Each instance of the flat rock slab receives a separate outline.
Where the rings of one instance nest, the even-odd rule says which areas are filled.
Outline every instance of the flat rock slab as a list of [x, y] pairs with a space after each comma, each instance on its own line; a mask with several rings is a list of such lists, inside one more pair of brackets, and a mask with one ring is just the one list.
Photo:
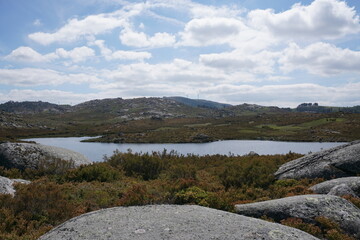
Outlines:
[[275, 174], [275, 178], [282, 179], [291, 178], [295, 179], [308, 178], [320, 178], [329, 179], [343, 177], [355, 176], [360, 173], [360, 140], [326, 150], [307, 155], [301, 158], [289, 162], [282, 165]]
[[150, 206], [120, 207], [101, 210], [82, 215], [72, 219], [57, 227], [46, 234], [39, 238], [39, 240], [70, 240], [94, 239], [101, 240], [106, 239], [110, 240], [127, 239], [142, 239], [146, 240], [157, 239], [182, 239], [186, 240], [213, 239], [255, 239], [270, 240], [318, 239], [299, 230], [281, 225], [247, 217], [236, 214], [208, 208], [205, 207], [185, 205], [180, 206], [174, 205], [152, 205]]
[[348, 201], [340, 197], [329, 195], [300, 195], [302, 196], [297, 196], [249, 204], [241, 204], [235, 206], [236, 212], [243, 215], [254, 217], [268, 216], [278, 222], [284, 219], [291, 218], [299, 218], [308, 223], [315, 223], [315, 218], [321, 216], [328, 218], [339, 224], [342, 229], [348, 234], [360, 239], [360, 209], [358, 208]]
[[343, 178], [339, 178], [323, 182], [315, 185], [310, 188], [310, 189], [316, 193], [321, 194], [327, 194], [331, 193], [333, 194], [337, 193], [336, 195], [342, 194], [340, 193], [339, 188], [344, 189], [346, 188], [352, 190], [347, 192], [350, 195], [355, 195], [359, 197], [360, 195], [360, 177], [345, 177]]
[[91, 163], [91, 161], [81, 154], [67, 149], [56, 147], [39, 144], [27, 143], [2, 143], [0, 146], [0, 165], [8, 167], [13, 167], [21, 169], [28, 168], [36, 169], [40, 161], [46, 161], [56, 159], [60, 159], [68, 161], [72, 160], [76, 166], [87, 164]]
[[13, 184], [15, 183], [19, 183], [28, 184], [31, 182], [26, 180], [20, 179], [11, 179], [4, 177], [0, 176], [0, 194], [8, 194], [13, 195], [15, 194], [15, 190]]

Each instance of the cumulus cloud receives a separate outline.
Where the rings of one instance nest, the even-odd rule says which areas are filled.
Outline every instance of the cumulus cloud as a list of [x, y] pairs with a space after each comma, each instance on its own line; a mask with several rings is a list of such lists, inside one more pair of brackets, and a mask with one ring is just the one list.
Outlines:
[[22, 46], [14, 50], [8, 55], [4, 58], [5, 60], [19, 62], [48, 62], [58, 58], [58, 56], [54, 53], [52, 53], [44, 55], [41, 54], [29, 47]]
[[95, 51], [90, 48], [85, 46], [81, 47], [78, 47], [68, 51], [62, 48], [56, 49], [54, 53], [45, 54], [45, 55], [41, 54], [29, 47], [22, 46], [14, 50], [8, 55], [4, 57], [5, 60], [17, 62], [26, 62], [30, 63], [47, 62], [63, 58], [67, 58], [72, 60], [74, 62], [80, 62], [85, 60], [90, 57], [95, 56]]
[[34, 86], [55, 85], [59, 85], [65, 83], [71, 84], [92, 83], [101, 82], [101, 80], [95, 76], [85, 74], [81, 73], [69, 74], [64, 73], [49, 69], [27, 68], [21, 69], [0, 69], [0, 84], [16, 86]]
[[267, 30], [277, 37], [285, 37], [297, 40], [331, 39], [340, 38], [348, 34], [358, 33], [360, 30], [359, 17], [353, 7], [349, 7], [344, 1], [334, 0], [315, 0], [310, 5], [306, 6], [300, 4], [296, 4], [289, 10], [279, 13], [275, 13], [273, 9], [261, 10], [254, 10], [248, 13], [248, 20], [251, 26], [255, 28]]
[[58, 30], [53, 33], [39, 32], [34, 33], [27, 35], [30, 39], [39, 43], [43, 45], [48, 45], [57, 42], [73, 42], [84, 36], [91, 36], [99, 34], [105, 33], [118, 27], [125, 26], [127, 23], [126, 17], [128, 17], [137, 13], [131, 12], [124, 12], [120, 10], [113, 13], [108, 14], [104, 14], [92, 15], [88, 16], [83, 19], [70, 19], [67, 24], [62, 27]]
[[80, 47], [78, 47], [68, 51], [62, 48], [60, 48], [56, 49], [56, 55], [57, 55], [62, 58], [68, 58], [72, 60], [74, 62], [80, 62], [86, 60], [87, 58], [95, 56], [95, 51], [92, 49], [88, 47], [84, 46]]
[[186, 24], [184, 31], [180, 33], [183, 41], [179, 45], [192, 46], [199, 46], [214, 45], [228, 43], [235, 40], [234, 39], [238, 36], [241, 31], [246, 29], [245, 25], [240, 21], [236, 19], [232, 18], [223, 18], [216, 17], [212, 18], [207, 18], [193, 19]]
[[138, 32], [134, 31], [131, 29], [127, 28], [122, 31], [119, 37], [122, 44], [133, 47], [168, 47], [173, 45], [176, 41], [175, 37], [171, 34], [164, 32], [159, 32], [155, 34], [152, 36], [148, 36], [143, 32]]
[[254, 54], [245, 54], [241, 51], [235, 50], [231, 52], [227, 52], [216, 54], [206, 54], [200, 55], [200, 62], [207, 66], [208, 66], [229, 71], [246, 71], [254, 73], [263, 74], [269, 74], [273, 72], [273, 67], [275, 63], [275, 59], [280, 55], [276, 53], [264, 51]]
[[156, 84], [167, 84], [169, 88], [175, 88], [180, 85], [184, 88], [201, 88], [205, 86], [215, 84], [219, 82], [225, 83], [230, 82], [248, 82], [255, 81], [254, 75], [242, 72], [234, 72], [228, 73], [222, 70], [206, 66], [202, 64], [192, 62], [181, 59], [175, 59], [169, 63], [148, 64], [143, 62], [125, 65], [120, 65], [116, 70], [105, 70], [99, 75], [103, 79], [107, 79], [109, 84], [104, 84], [102, 83], [95, 87], [103, 90], [117, 87], [122, 88], [126, 88], [132, 85], [136, 86], [141, 85], [145, 89], [147, 85]]
[[355, 72], [360, 73], [360, 51], [354, 51], [347, 49], [342, 49], [328, 43], [318, 42], [320, 43], [315, 43], [303, 48], [294, 43], [284, 50], [279, 60], [279, 62], [283, 71], [288, 72], [298, 69], [302, 69], [314, 74], [324, 76], [334, 75], [346, 72]]
[[195, 18], [222, 17], [228, 17], [226, 18], [232, 17], [236, 17], [238, 16], [246, 10], [239, 8], [235, 5], [229, 6], [218, 6], [220, 7], [212, 6], [207, 6], [205, 5], [192, 2], [187, 2], [187, 6], [189, 7], [192, 17]]
[[122, 51], [124, 50], [113, 51], [105, 46], [104, 40], [97, 40], [90, 44], [92, 44], [98, 46], [100, 50], [101, 54], [107, 61], [119, 59], [120, 60], [139, 60], [141, 61], [145, 59], [149, 59], [152, 57], [151, 53], [142, 51]]

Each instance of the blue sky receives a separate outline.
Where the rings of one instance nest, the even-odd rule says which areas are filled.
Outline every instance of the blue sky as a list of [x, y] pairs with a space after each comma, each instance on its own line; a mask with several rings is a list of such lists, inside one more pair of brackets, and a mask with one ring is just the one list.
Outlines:
[[193, 98], [200, 98], [234, 104], [249, 103], [294, 107], [303, 102], [317, 102], [321, 105], [346, 106], [360, 105], [360, 1], [323, 0], [305, 1], [281, 0], [227, 0], [223, 1], [157, 0], [130, 1], [120, 0], [59, 0], [55, 1], [41, 0], [0, 0], [0, 102], [13, 101], [45, 101], [64, 104], [76, 104], [87, 100], [118, 97], [126, 98], [141, 97], [183, 96]]

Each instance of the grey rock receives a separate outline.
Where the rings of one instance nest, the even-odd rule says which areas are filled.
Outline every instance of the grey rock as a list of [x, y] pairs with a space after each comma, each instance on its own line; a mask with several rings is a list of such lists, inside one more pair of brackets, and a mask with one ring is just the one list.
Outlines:
[[[360, 177], [346, 177], [344, 178], [339, 178], [331, 180], [326, 181], [315, 185], [310, 188], [310, 189], [316, 193], [321, 194], [331, 194], [339, 196], [340, 193], [341, 195], [346, 188], [349, 191], [348, 194], [342, 194], [345, 195], [351, 194], [349, 195], [355, 194], [356, 196], [360, 196]], [[340, 192], [340, 188], [342, 188], [342, 192]]]
[[315, 218], [321, 216], [328, 218], [339, 224], [340, 227], [347, 233], [353, 236], [357, 239], [360, 239], [360, 209], [358, 208], [348, 201], [337, 196], [327, 195], [300, 195], [302, 196], [297, 196], [255, 203], [236, 205], [235, 208], [237, 213], [244, 215], [258, 218], [265, 215], [277, 221], [289, 218], [299, 218], [308, 223], [315, 223]]
[[101, 210], [82, 215], [74, 218], [66, 222], [39, 238], [39, 240], [67, 240], [94, 239], [101, 240], [105, 239], [109, 240], [126, 239], [142, 239], [146, 240], [153, 239], [190, 239], [194, 240], [205, 239], [253, 239], [272, 240], [314, 239], [318, 239], [299, 230], [281, 225], [222, 211], [199, 206], [189, 205], [178, 206], [174, 205], [153, 205], [151, 206], [120, 207]]
[[4, 177], [0, 176], [0, 194], [9, 194], [13, 196], [14, 196], [15, 192], [15, 190], [13, 184], [16, 183], [28, 184], [31, 182], [26, 180], [20, 179], [11, 179]]
[[360, 173], [360, 141], [357, 141], [322, 151], [307, 155], [301, 158], [289, 162], [282, 165], [275, 174], [275, 177], [279, 179], [292, 178], [296, 179], [305, 178], [322, 178], [327, 179], [343, 177], [355, 176]]
[[2, 143], [0, 146], [0, 165], [7, 167], [13, 167], [21, 169], [28, 168], [36, 169], [39, 163], [43, 161], [51, 161], [55, 159], [60, 159], [68, 161], [73, 161], [75, 166], [92, 163], [85, 156], [81, 154], [67, 149], [56, 147], [38, 144], [32, 143]]
[[341, 184], [334, 187], [329, 191], [328, 195], [332, 195], [339, 196], [349, 195], [355, 197], [357, 196], [353, 190], [348, 186], [345, 184]]

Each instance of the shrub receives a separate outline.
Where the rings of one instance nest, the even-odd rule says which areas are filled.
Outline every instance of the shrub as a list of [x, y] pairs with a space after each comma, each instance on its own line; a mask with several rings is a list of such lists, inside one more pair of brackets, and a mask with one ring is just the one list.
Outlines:
[[144, 205], [147, 204], [151, 203], [151, 197], [149, 193], [148, 192], [146, 185], [140, 184], [135, 184], [129, 188], [119, 200], [118, 204], [124, 206]]
[[160, 174], [166, 167], [165, 161], [161, 157], [156, 154], [151, 155], [147, 154], [131, 154], [130, 152], [126, 153], [114, 152], [116, 153], [105, 161], [111, 165], [111, 166], [119, 168], [124, 170], [127, 176], [137, 177], [141, 177], [145, 181], [158, 178]]
[[93, 163], [95, 164], [80, 166], [79, 168], [71, 170], [66, 173], [65, 180], [68, 181], [73, 181], [80, 182], [84, 181], [91, 182], [89, 181], [110, 182], [115, 181], [120, 179], [121, 177], [121, 172], [117, 169], [113, 168], [113, 167], [106, 163]]
[[184, 179], [196, 179], [196, 169], [194, 165], [178, 164], [170, 167], [166, 174], [171, 180]]
[[233, 187], [242, 187], [243, 185], [255, 187], [268, 187], [274, 180], [273, 174], [277, 168], [275, 163], [271, 161], [267, 161], [264, 159], [255, 157], [251, 157], [248, 161], [244, 161], [233, 163], [227, 164], [223, 172], [219, 176], [222, 182], [226, 189]]
[[320, 237], [322, 232], [320, 228], [314, 224], [306, 223], [303, 222], [302, 219], [296, 218], [289, 218], [287, 219], [281, 220], [281, 224], [291, 227], [299, 229], [308, 233], [315, 236]]
[[224, 210], [228, 211], [232, 211], [233, 207], [231, 203], [225, 198], [225, 194], [221, 193], [215, 194], [216, 193], [207, 192], [200, 188], [196, 186], [194, 186], [183, 190], [179, 192], [175, 195], [175, 203], [180, 204], [195, 204], [203, 206], [208, 207]]

